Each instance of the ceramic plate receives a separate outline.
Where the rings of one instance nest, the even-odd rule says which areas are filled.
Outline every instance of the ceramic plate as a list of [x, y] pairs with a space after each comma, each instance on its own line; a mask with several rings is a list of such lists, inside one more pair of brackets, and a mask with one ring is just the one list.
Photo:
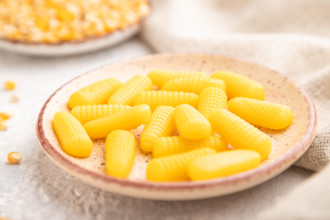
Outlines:
[[[282, 172], [295, 162], [307, 149], [315, 136], [316, 124], [316, 113], [312, 102], [307, 95], [284, 76], [270, 69], [259, 65], [221, 56], [201, 54], [158, 54], [107, 65], [88, 72], [70, 81], [58, 89], [45, 103], [40, 113], [37, 124], [37, 136], [43, 150], [58, 166], [82, 181], [94, 186], [114, 193], [141, 198], [163, 200], [187, 200], [213, 197], [228, 194], [246, 189], [266, 181]], [[266, 92], [266, 100], [287, 105], [292, 109], [294, 117], [293, 123], [288, 129], [280, 131], [261, 129], [270, 136], [272, 141], [272, 149], [269, 159], [265, 161], [257, 168], [240, 174], [212, 180], [191, 182], [159, 183], [147, 181], [145, 177], [145, 168], [152, 155], [142, 154], [138, 149], [133, 169], [127, 179], [118, 179], [106, 175], [104, 161], [104, 144], [102, 140], [95, 142], [92, 154], [86, 159], [73, 158], [64, 153], [54, 133], [51, 122], [56, 111], [68, 111], [66, 104], [70, 95], [77, 90], [99, 80], [111, 77], [117, 78], [124, 82], [136, 74], [146, 75], [149, 71], [157, 68], [190, 71], [204, 71], [208, 73], [212, 73], [218, 70], [229, 70], [245, 75], [263, 84]], [[137, 137], [141, 131], [140, 127], [134, 131]]]
[[126, 40], [136, 34], [141, 28], [142, 22], [129, 26], [125, 29], [119, 30], [101, 37], [91, 38], [84, 40], [80, 42], [73, 42], [54, 44], [32, 43], [27, 43], [13, 42], [8, 40], [0, 39], [0, 49], [6, 50], [12, 52], [29, 55], [36, 56], [59, 56], [79, 54], [94, 51], [108, 47], [117, 44]]

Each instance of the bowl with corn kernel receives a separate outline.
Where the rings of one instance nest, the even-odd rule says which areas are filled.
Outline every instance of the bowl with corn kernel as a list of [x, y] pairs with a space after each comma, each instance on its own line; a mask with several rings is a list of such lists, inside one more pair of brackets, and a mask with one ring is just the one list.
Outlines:
[[12, 1], [6, 0], [0, 2], [0, 49], [8, 50], [14, 52], [33, 55], [45, 55], [49, 56], [66, 55], [70, 55], [92, 51], [116, 44], [127, 39], [138, 32], [144, 19], [147, 17], [150, 11], [150, 5], [148, 0], [124, 0], [120, 1], [112, 0], [101, 0], [97, 1], [89, 0], [82, 1], [78, 0], [55, 0], [38, 1], [34, 0]]
[[82, 75], [68, 82], [52, 94], [41, 109], [37, 124], [37, 136], [42, 148], [52, 161], [72, 175], [93, 186], [115, 193], [139, 198], [163, 200], [186, 200], [206, 198], [224, 195], [247, 189], [270, 179], [282, 172], [295, 162], [307, 149], [314, 138], [317, 123], [314, 105], [306, 93], [281, 74], [262, 66], [222, 56], [206, 54], [160, 54], [138, 58], [103, 66]]

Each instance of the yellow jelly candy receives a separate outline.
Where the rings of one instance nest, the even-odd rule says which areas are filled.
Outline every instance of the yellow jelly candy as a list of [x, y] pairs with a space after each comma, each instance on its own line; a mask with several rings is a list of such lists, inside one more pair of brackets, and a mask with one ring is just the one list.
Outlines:
[[105, 117], [90, 121], [84, 124], [84, 127], [88, 134], [92, 138], [104, 138], [112, 131], [120, 129], [125, 130], [130, 130], [138, 127], [139, 125], [147, 123], [150, 119], [151, 115], [151, 111], [149, 105], [138, 105], [120, 112], [115, 113]]
[[172, 91], [146, 91], [139, 93], [136, 97], [134, 101], [134, 105], [143, 104], [148, 104], [150, 107], [152, 111], [157, 107], [163, 105], [175, 107], [178, 105], [183, 104], [185, 103], [197, 108], [198, 102], [198, 95], [197, 95], [193, 93], [182, 92]]
[[228, 99], [231, 99], [235, 97], [245, 97], [262, 100], [265, 100], [265, 94], [263, 85], [253, 80], [242, 75], [240, 75], [236, 73], [225, 71], [220, 71], [220, 72], [213, 73], [212, 78], [220, 79], [224, 81], [226, 85]]
[[271, 151], [271, 141], [269, 137], [265, 134], [247, 122], [232, 113], [228, 111], [223, 109], [219, 109], [214, 111], [209, 114], [209, 119], [215, 132], [219, 134], [227, 143], [231, 144], [234, 148], [239, 149], [248, 149], [257, 151], [261, 155], [261, 159], [263, 160], [267, 159]]
[[136, 149], [136, 141], [134, 136], [131, 132], [123, 130], [117, 130], [112, 132], [107, 136], [106, 140], [105, 157], [106, 171], [108, 175], [119, 178], [124, 178], [128, 176], [133, 166], [134, 162], [135, 155]]
[[259, 126], [272, 129], [283, 129], [288, 127], [292, 124], [293, 120], [293, 115], [291, 109], [287, 106], [264, 101], [257, 100], [248, 98], [238, 97], [233, 99], [228, 102], [228, 110], [250, 123]]
[[181, 71], [163, 70], [154, 70], [148, 73], [148, 77], [152, 80], [153, 84], [159, 87], [161, 87], [167, 82], [172, 79], [178, 78], [193, 77], [197, 77], [201, 78], [205, 77], [209, 77], [208, 74], [207, 74], [203, 72], [187, 72]]
[[187, 152], [170, 156], [158, 158], [153, 159], [148, 163], [146, 173], [148, 180], [153, 181], [164, 181], [164, 182], [188, 180], [187, 170], [187, 166], [190, 161], [197, 158], [207, 155], [216, 153], [216, 151], [210, 148], [200, 148]]
[[88, 157], [92, 150], [93, 144], [83, 127], [77, 119], [67, 112], [57, 112], [54, 116], [53, 123], [53, 127], [56, 135], [61, 145], [64, 152], [72, 156], [79, 157]]
[[222, 89], [214, 87], [210, 87], [205, 89], [200, 93], [198, 107], [198, 111], [206, 117], [208, 117], [208, 114], [213, 111], [217, 109], [226, 109], [227, 107], [227, 96], [225, 92]]
[[212, 131], [211, 125], [207, 119], [193, 107], [187, 104], [184, 104], [177, 106], [174, 111], [174, 117], [177, 128], [181, 136], [187, 139], [192, 139], [194, 140], [206, 138], [210, 136]]
[[139, 92], [146, 90], [151, 90], [152, 88], [152, 83], [150, 79], [148, 77], [140, 75], [137, 75], [133, 77], [128, 81], [118, 90], [109, 98], [108, 103], [109, 104], [115, 104], [132, 105], [134, 100], [134, 99]]
[[154, 141], [153, 150], [153, 156], [154, 158], [167, 156], [185, 152], [196, 149], [206, 147], [211, 148], [217, 151], [222, 151], [228, 149], [228, 145], [227, 144], [222, 138], [216, 135], [213, 135], [209, 137], [204, 139], [196, 140], [189, 140], [184, 138], [180, 136], [165, 137], [161, 137], [157, 139]]
[[204, 89], [210, 87], [216, 87], [221, 89], [226, 92], [226, 86], [223, 80], [217, 79], [208, 78], [202, 77], [204, 78], [196, 77], [190, 77], [188, 78], [179, 78], [171, 80], [164, 84], [164, 86], [160, 89], [163, 91], [175, 91], [192, 92], [198, 94]]
[[109, 97], [118, 89], [122, 86], [122, 84], [119, 80], [112, 78], [104, 80], [100, 81], [99, 81], [81, 89], [77, 91], [71, 95], [68, 102], [68, 106], [70, 109], [76, 106], [82, 105], [101, 104], [106, 104]]
[[251, 150], [231, 150], [229, 151], [225, 151], [214, 154], [201, 157], [193, 160], [189, 162], [188, 167], [188, 175], [191, 180], [203, 180], [212, 179], [220, 177], [224, 177], [246, 171], [258, 167], [261, 161], [260, 155], [256, 152]]
[[152, 114], [150, 120], [146, 125], [142, 133], [140, 141], [140, 145], [142, 150], [147, 152], [151, 152], [153, 148], [153, 142], [159, 137], [165, 136], [172, 135], [176, 129], [174, 119], [174, 108], [170, 106], [158, 106]]
[[112, 104], [106, 105], [108, 104], [101, 104], [99, 105], [88, 105], [78, 106], [74, 107], [71, 111], [71, 114], [76, 118], [83, 124], [87, 122], [113, 114], [127, 109], [131, 107], [127, 105]]

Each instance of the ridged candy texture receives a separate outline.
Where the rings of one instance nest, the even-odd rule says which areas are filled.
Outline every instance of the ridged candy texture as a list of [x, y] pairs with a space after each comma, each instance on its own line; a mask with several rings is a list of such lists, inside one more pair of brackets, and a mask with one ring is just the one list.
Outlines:
[[211, 179], [228, 176], [243, 172], [258, 167], [261, 161], [260, 155], [256, 152], [251, 150], [231, 150], [229, 151], [225, 151], [210, 155], [198, 158], [189, 162], [188, 167], [188, 175], [191, 180], [204, 180]]
[[127, 105], [112, 104], [106, 105], [108, 104], [101, 104], [99, 105], [88, 105], [78, 106], [74, 107], [71, 111], [71, 114], [76, 118], [83, 124], [89, 121], [90, 121], [107, 116], [127, 109], [131, 107]]
[[92, 84], [77, 91], [71, 95], [68, 102], [68, 106], [70, 109], [76, 106], [84, 105], [101, 104], [106, 104], [109, 97], [122, 86], [122, 83], [118, 80], [113, 78], [109, 78], [111, 79], [102, 80]]
[[134, 100], [134, 99], [139, 92], [152, 89], [152, 83], [150, 79], [148, 77], [140, 75], [137, 75], [133, 77], [128, 81], [118, 90], [111, 96], [110, 97], [108, 101], [108, 104], [115, 104], [132, 105]]
[[242, 75], [240, 75], [236, 73], [225, 71], [220, 71], [220, 72], [213, 73], [212, 78], [220, 79], [224, 81], [226, 85], [228, 99], [231, 99], [235, 97], [246, 97], [261, 100], [265, 100], [265, 94], [263, 85], [249, 78]]
[[72, 156], [77, 157], [88, 157], [91, 153], [93, 145], [91, 140], [86, 132], [83, 127], [77, 119], [67, 112], [57, 112], [54, 116], [52, 124], [56, 135], [61, 145], [64, 152]]
[[228, 148], [228, 146], [226, 142], [220, 137], [216, 135], [213, 135], [209, 137], [204, 139], [198, 140], [189, 140], [182, 137], [181, 136], [163, 137], [158, 138], [154, 143], [153, 148], [153, 157], [155, 158], [167, 156], [181, 153], [200, 148], [208, 147], [217, 151], [221, 151], [229, 149]]
[[179, 71], [165, 70], [161, 70], [160, 69], [151, 71], [148, 73], [148, 77], [152, 80], [153, 84], [159, 87], [161, 87], [167, 82], [170, 80], [177, 78], [193, 77], [197, 77], [201, 78], [205, 77], [209, 77], [208, 74], [207, 74], [203, 72], [191, 72]]
[[107, 136], [112, 131], [120, 129], [125, 130], [129, 130], [137, 128], [140, 124], [146, 124], [150, 119], [151, 115], [151, 111], [149, 105], [138, 105], [120, 112], [118, 112], [108, 116], [91, 121], [84, 124], [84, 127], [88, 134], [92, 138], [103, 138]]
[[184, 104], [177, 106], [174, 111], [174, 117], [176, 126], [181, 136], [187, 139], [197, 140], [200, 139], [207, 138], [211, 135], [212, 129], [211, 125], [207, 119], [193, 107], [187, 104]]
[[225, 82], [219, 79], [215, 79], [203, 77], [204, 78], [196, 77], [187, 77], [185, 78], [179, 78], [171, 80], [164, 84], [164, 86], [160, 89], [163, 91], [175, 91], [192, 92], [198, 94], [204, 89], [210, 87], [216, 87], [221, 89], [226, 92], [226, 87]]
[[273, 129], [283, 129], [288, 127], [292, 124], [293, 120], [293, 115], [291, 109], [287, 106], [274, 103], [247, 98], [238, 97], [233, 99], [228, 102], [228, 110], [237, 115], [246, 121], [252, 124], [263, 127]]
[[165, 157], [157, 158], [150, 160], [147, 166], [146, 174], [148, 180], [153, 181], [164, 182], [181, 181], [188, 180], [187, 170], [187, 166], [190, 161], [197, 158], [207, 155], [216, 153], [216, 151], [212, 149], [208, 148], [202, 148], [183, 153]]
[[131, 132], [123, 130], [117, 130], [112, 132], [107, 136], [106, 141], [105, 157], [106, 171], [108, 175], [119, 178], [126, 178], [129, 174], [133, 166], [134, 162], [135, 155], [136, 149], [136, 141], [134, 136]]
[[214, 87], [210, 87], [205, 89], [200, 93], [198, 107], [198, 111], [206, 117], [208, 117], [209, 113], [215, 110], [220, 109], [227, 109], [227, 96], [225, 92], [222, 89]]
[[214, 111], [210, 113], [208, 118], [212, 125], [213, 130], [221, 136], [225, 141], [231, 145], [236, 149], [248, 149], [256, 151], [261, 155], [262, 160], [267, 159], [271, 151], [271, 141], [269, 137], [265, 134], [250, 124], [229, 111], [223, 109], [219, 109]]
[[174, 120], [174, 108], [170, 106], [158, 106], [152, 114], [150, 120], [146, 125], [142, 133], [140, 141], [140, 145], [142, 150], [146, 152], [152, 152], [153, 148], [153, 142], [159, 137], [167, 136], [171, 135], [175, 132], [176, 128]]
[[149, 105], [152, 111], [157, 107], [163, 105], [175, 107], [181, 104], [185, 103], [197, 108], [198, 102], [198, 95], [197, 95], [193, 93], [182, 92], [172, 91], [143, 91], [145, 92], [140, 92], [136, 97], [134, 101], [134, 105], [142, 104], [146, 104]]

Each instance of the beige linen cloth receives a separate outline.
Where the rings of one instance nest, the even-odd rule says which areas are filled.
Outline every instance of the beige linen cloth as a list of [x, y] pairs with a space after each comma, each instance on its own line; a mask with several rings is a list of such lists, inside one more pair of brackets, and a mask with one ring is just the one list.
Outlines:
[[[317, 110], [318, 118], [317, 136], [308, 151], [294, 165], [317, 171], [324, 167], [330, 160], [330, 37], [330, 0], [324, 0], [176, 0], [160, 0], [152, 2], [154, 12], [145, 24], [142, 35], [146, 42], [159, 52], [203, 52], [219, 54], [258, 63], [279, 71], [287, 76], [294, 82], [305, 89], [314, 102]], [[285, 199], [284, 206], [279, 204], [262, 217], [274, 219], [279, 216], [290, 219], [308, 219], [312, 217], [316, 219], [330, 218], [330, 164], [326, 169], [311, 180], [309, 180]], [[321, 215], [319, 216], [309, 216], [308, 212], [313, 203], [313, 212]], [[322, 199], [325, 206], [317, 206]], [[315, 186], [320, 191], [312, 190]], [[305, 198], [301, 198], [302, 195], [309, 196]], [[293, 215], [284, 215], [289, 213]]]

